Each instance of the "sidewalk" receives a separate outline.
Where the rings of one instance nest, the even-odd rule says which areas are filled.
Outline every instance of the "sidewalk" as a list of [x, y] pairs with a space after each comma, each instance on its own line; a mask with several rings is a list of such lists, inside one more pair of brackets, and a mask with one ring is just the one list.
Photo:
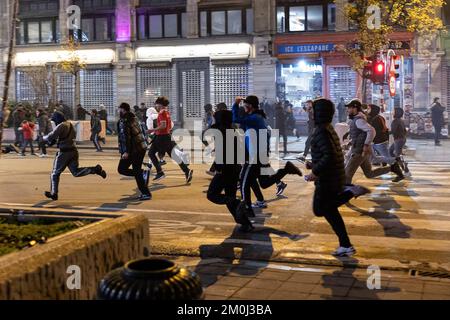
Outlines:
[[[178, 256], [162, 257], [195, 271], [200, 277], [204, 288], [206, 300], [347, 300], [450, 300], [450, 279], [409, 276], [406, 272], [381, 270], [380, 275], [381, 285], [380, 289], [369, 290], [367, 284], [369, 275], [366, 269], [344, 268], [292, 264], [284, 263], [271, 263], [262, 261], [213, 259], [206, 259]], [[376, 282], [369, 280], [371, 284]]]

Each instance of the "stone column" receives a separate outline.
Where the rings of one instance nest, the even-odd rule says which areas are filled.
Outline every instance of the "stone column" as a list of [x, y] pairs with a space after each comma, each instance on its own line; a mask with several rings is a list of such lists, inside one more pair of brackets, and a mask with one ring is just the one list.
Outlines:
[[187, 28], [187, 38], [198, 38], [199, 36], [198, 23], [199, 25], [198, 16], [198, 4], [199, 0], [187, 0], [186, 10]]
[[59, 0], [59, 19], [60, 29], [60, 42], [63, 43], [67, 41], [69, 36], [69, 30], [67, 26], [68, 14], [67, 15], [66, 9], [72, 4], [72, 0]]

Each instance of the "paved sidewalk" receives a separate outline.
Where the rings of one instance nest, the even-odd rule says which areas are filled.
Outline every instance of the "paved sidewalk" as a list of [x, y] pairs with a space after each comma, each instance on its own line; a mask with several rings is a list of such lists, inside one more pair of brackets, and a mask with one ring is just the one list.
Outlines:
[[440, 278], [409, 276], [406, 272], [381, 270], [381, 288], [370, 290], [367, 284], [370, 275], [366, 269], [342, 268], [319, 266], [244, 260], [207, 259], [179, 256], [164, 257], [197, 272], [201, 278], [204, 287], [206, 300], [347, 300], [450, 300], [450, 279]]

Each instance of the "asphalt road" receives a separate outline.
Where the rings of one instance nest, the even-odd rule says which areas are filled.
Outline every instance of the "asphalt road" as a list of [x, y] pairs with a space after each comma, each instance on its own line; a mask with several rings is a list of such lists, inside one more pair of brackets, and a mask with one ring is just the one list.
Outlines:
[[[324, 219], [314, 217], [311, 209], [313, 185], [296, 176], [288, 176], [284, 181], [289, 185], [283, 197], [275, 197], [275, 186], [263, 191], [270, 206], [266, 209], [258, 211], [255, 220], [256, 229], [253, 233], [243, 234], [238, 231], [226, 207], [214, 205], [207, 200], [205, 193], [211, 178], [205, 174], [209, 164], [196, 164], [191, 166], [194, 171], [194, 178], [190, 185], [186, 185], [183, 173], [175, 164], [169, 163], [165, 168], [167, 177], [151, 186], [153, 201], [139, 202], [132, 199], [137, 193], [134, 179], [122, 177], [117, 173], [118, 156], [116, 151], [108, 151], [101, 154], [88, 150], [81, 150], [80, 162], [83, 167], [100, 163], [108, 173], [106, 181], [97, 176], [73, 178], [68, 170], [62, 175], [58, 202], [48, 201], [42, 193], [49, 188], [49, 177], [54, 156], [45, 159], [29, 156], [23, 158], [16, 155], [5, 155], [0, 160], [0, 207], [28, 208], [33, 207], [54, 210], [85, 210], [111, 212], [137, 212], [148, 216], [150, 223], [150, 246], [154, 254], [200, 256], [205, 258], [216, 257], [234, 257], [259, 260], [302, 262], [321, 264], [341, 264], [329, 254], [338, 246], [337, 239]], [[414, 162], [409, 165], [414, 177], [401, 183], [392, 183], [390, 174], [377, 179], [368, 180], [358, 173], [355, 182], [366, 185], [373, 190], [372, 194], [353, 201], [347, 206], [341, 208], [351, 239], [358, 252], [352, 262], [362, 265], [374, 264], [388, 268], [438, 268], [450, 270], [450, 212], [448, 208], [450, 189], [450, 162]], [[304, 167], [297, 162], [304, 172]]]

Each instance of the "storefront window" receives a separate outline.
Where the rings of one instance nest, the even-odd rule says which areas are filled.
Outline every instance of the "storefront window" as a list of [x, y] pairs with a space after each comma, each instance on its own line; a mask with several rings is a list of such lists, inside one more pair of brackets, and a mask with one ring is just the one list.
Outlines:
[[182, 13], [181, 16], [181, 24], [182, 22], [181, 29], [182, 37], [186, 37], [187, 35], [187, 27], [188, 29], [187, 22], [187, 17], [186, 13]]
[[178, 18], [177, 14], [167, 14], [169, 15], [164, 15], [164, 36], [167, 37], [177, 37], [178, 35]]
[[304, 102], [308, 100], [312, 100], [322, 96], [322, 64], [320, 60], [298, 60], [298, 62], [291, 64], [285, 64], [281, 65], [281, 74], [285, 89], [285, 95], [287, 101], [288, 99], [294, 107], [301, 107]]
[[44, 21], [42, 22], [41, 23], [41, 41], [44, 43], [48, 43], [53, 42], [53, 37], [52, 22], [50, 21]]
[[211, 31], [212, 35], [224, 35], [225, 33], [225, 11], [216, 11], [211, 13]]
[[289, 30], [292, 31], [305, 31], [305, 7], [290, 7], [289, 10]]
[[162, 36], [162, 16], [160, 15], [151, 15], [149, 18], [150, 38], [161, 38]]
[[18, 41], [17, 39], [18, 44], [25, 44], [25, 26], [24, 22], [20, 22], [19, 28]]
[[285, 31], [285, 8], [283, 7], [277, 7], [277, 32], [280, 33], [284, 33]]
[[242, 11], [240, 10], [231, 10], [227, 12], [228, 16], [228, 34], [238, 34], [242, 33]]
[[307, 22], [307, 27], [308, 31], [318, 31], [323, 29], [323, 6], [319, 5], [320, 6], [308, 6], [307, 9], [307, 13], [308, 17]]

